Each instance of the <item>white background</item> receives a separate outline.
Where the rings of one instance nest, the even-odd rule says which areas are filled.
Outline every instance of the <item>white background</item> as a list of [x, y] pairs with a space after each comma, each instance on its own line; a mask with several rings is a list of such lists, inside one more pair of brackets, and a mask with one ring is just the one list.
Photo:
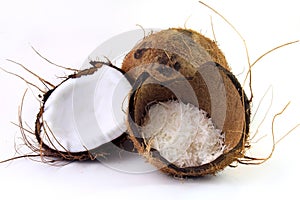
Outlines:
[[[58, 83], [57, 76], [63, 76], [64, 72], [44, 61], [33, 52], [31, 45], [52, 61], [65, 66], [79, 68], [90, 53], [100, 44], [111, 37], [120, 33], [138, 28], [136, 24], [149, 28], [185, 27], [192, 28], [212, 38], [210, 16], [212, 16], [217, 41], [231, 66], [233, 73], [237, 75], [247, 68], [247, 62], [242, 41], [227, 24], [211, 11], [195, 0], [181, 1], [142, 0], [138, 1], [58, 1], [54, 0], [50, 1], [6, 1], [0, 0], [0, 67], [18, 73], [34, 83], [38, 83], [34, 77], [4, 59], [11, 59], [21, 63], [48, 80]], [[142, 174], [132, 174], [115, 171], [96, 162], [74, 163], [65, 166], [55, 167], [24, 159], [0, 165], [0, 196], [23, 199], [52, 199], [56, 198], [89, 199], [102, 199], [110, 197], [129, 199], [152, 199], [157, 198], [180, 199], [184, 198], [227, 199], [246, 199], [284, 197], [297, 198], [299, 175], [299, 153], [300, 129], [298, 129], [278, 144], [272, 158], [261, 166], [250, 166], [240, 165], [236, 168], [227, 168], [216, 176], [202, 178], [195, 180], [177, 180], [157, 172]], [[282, 109], [287, 102], [291, 101], [289, 108], [276, 122], [274, 127], [276, 140], [300, 121], [299, 69], [300, 43], [281, 49], [267, 56], [253, 68], [254, 110], [269, 86], [273, 86], [273, 104], [266, 120], [261, 127], [256, 140], [266, 135], [259, 143], [252, 140], [253, 146], [248, 154], [258, 157], [265, 157], [271, 149], [271, 121], [274, 114]], [[231, 0], [221, 1], [206, 0], [206, 2], [225, 16], [240, 32], [247, 42], [250, 58], [252, 62], [263, 53], [278, 45], [295, 40], [300, 39], [300, 19], [299, 4], [297, 0], [275, 1], [235, 1]], [[10, 122], [17, 122], [18, 109], [23, 93], [28, 86], [20, 80], [0, 71], [1, 96], [0, 101], [0, 161], [15, 155], [14, 142], [21, 145], [19, 129]], [[28, 91], [24, 109], [24, 120], [33, 128], [39, 104], [33, 97], [32, 92]], [[254, 134], [270, 103], [271, 93], [268, 93], [252, 124], [251, 132]], [[242, 82], [242, 75], [238, 76]]]

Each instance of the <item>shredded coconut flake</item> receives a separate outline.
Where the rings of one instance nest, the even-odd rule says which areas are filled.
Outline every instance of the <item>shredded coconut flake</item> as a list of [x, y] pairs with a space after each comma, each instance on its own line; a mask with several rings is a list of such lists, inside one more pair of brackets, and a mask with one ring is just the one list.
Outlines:
[[188, 167], [199, 166], [211, 162], [221, 155], [225, 148], [224, 140], [226, 135], [220, 130], [215, 128], [211, 118], [208, 118], [206, 112], [191, 104], [184, 104], [183, 102], [173, 101], [168, 102], [161, 102], [152, 106], [148, 112], [148, 119], [142, 127], [142, 132], [151, 147], [159, 151], [160, 153], [165, 159], [179, 167]]

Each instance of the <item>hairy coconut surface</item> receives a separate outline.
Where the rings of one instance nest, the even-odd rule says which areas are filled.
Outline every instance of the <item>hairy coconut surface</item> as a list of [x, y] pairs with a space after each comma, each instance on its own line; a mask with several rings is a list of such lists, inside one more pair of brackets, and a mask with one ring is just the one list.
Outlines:
[[[175, 29], [169, 29], [154, 34], [147, 37], [136, 46], [125, 58], [122, 69], [128, 71], [129, 75], [136, 80], [133, 87], [129, 103], [128, 122], [128, 129], [135, 146], [140, 153], [146, 157], [148, 161], [156, 166], [162, 171], [172, 175], [192, 177], [202, 176], [208, 174], [213, 174], [236, 161], [243, 156], [248, 137], [250, 112], [248, 100], [241, 86], [236, 78], [230, 71], [224, 56], [214, 43], [208, 39], [202, 39], [208, 45], [216, 47], [212, 52], [206, 51], [204, 47], [194, 38], [201, 37], [198, 33], [189, 30]], [[217, 128], [221, 130], [225, 137], [224, 141], [225, 147], [223, 154], [210, 162], [199, 166], [180, 167], [162, 156], [160, 151], [153, 146], [142, 134], [141, 127], [147, 122], [149, 109], [155, 104], [162, 102], [167, 102], [171, 100], [177, 100], [186, 104], [191, 104], [208, 113], [208, 115]], [[223, 66], [217, 62], [222, 62]]]
[[132, 76], [136, 78], [140, 74], [146, 69], [141, 66], [154, 62], [167, 65], [172, 66], [176, 69], [181, 67], [177, 61], [176, 63], [178, 57], [188, 60], [192, 65], [199, 66], [207, 62], [212, 61], [218, 63], [226, 69], [231, 70], [226, 60], [224, 55], [215, 42], [211, 40], [203, 35], [197, 32], [190, 29], [172, 28], [167, 30], [163, 30], [157, 33], [152, 34], [144, 38], [142, 42], [136, 45], [126, 56], [123, 62], [122, 69], [127, 72], [136, 68]]
[[78, 72], [70, 76], [60, 84], [48, 92], [44, 96], [43, 103], [37, 116], [35, 133], [39, 143], [48, 155], [55, 157], [61, 157], [68, 160], [77, 160], [92, 159], [91, 153], [104, 144], [114, 141], [121, 146], [127, 135], [122, 134], [126, 131], [125, 114], [122, 107], [123, 102], [131, 88], [130, 84], [120, 71], [115, 68], [110, 67], [102, 63], [92, 62], [95, 66]]

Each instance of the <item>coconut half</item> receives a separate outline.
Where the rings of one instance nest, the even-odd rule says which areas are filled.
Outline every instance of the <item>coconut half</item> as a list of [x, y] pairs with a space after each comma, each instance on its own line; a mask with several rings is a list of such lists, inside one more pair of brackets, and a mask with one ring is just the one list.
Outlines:
[[126, 98], [131, 88], [130, 84], [123, 74], [121, 70], [100, 62], [90, 62], [94, 66], [71, 75], [52, 90], [48, 91], [44, 96], [43, 103], [37, 116], [35, 132], [37, 138], [40, 145], [48, 155], [55, 157], [61, 157], [68, 160], [81, 160], [94, 158], [93, 151], [100, 155], [107, 152], [95, 151], [107, 143], [117, 141], [117, 145], [122, 146], [121, 142], [126, 140], [126, 122], [125, 124], [126, 115], [123, 106]]
[[[200, 34], [190, 30], [174, 29], [168, 29], [148, 36], [135, 47], [125, 58], [122, 69], [130, 73], [135, 81], [130, 95], [128, 116], [128, 131], [137, 151], [160, 170], [171, 175], [183, 177], [197, 177], [209, 174], [214, 174], [234, 162], [243, 157], [248, 140], [250, 117], [249, 102], [245, 93], [238, 80], [230, 71], [224, 56], [215, 43]], [[179, 105], [169, 105], [172, 101]]]
[[[151, 163], [164, 172], [171, 175], [183, 177], [197, 177], [209, 174], [214, 174], [234, 162], [243, 157], [248, 138], [250, 117], [249, 102], [238, 82], [232, 74], [228, 71], [215, 64], [211, 63], [208, 67], [214, 67], [218, 69], [226, 86], [226, 90], [228, 94], [226, 102], [220, 101], [220, 106], [225, 103], [226, 105], [226, 117], [223, 126], [219, 128], [217, 121], [211, 117], [210, 102], [203, 101], [203, 94], [207, 89], [204, 84], [199, 84], [203, 78], [197, 74], [189, 81], [198, 99], [198, 104], [186, 98], [178, 97], [177, 93], [186, 93], [186, 89], [184, 81], [177, 80], [169, 81], [173, 84], [170, 86], [158, 81], [154, 81], [151, 75], [141, 75], [134, 86], [129, 103], [128, 122], [128, 131], [136, 149]], [[169, 121], [174, 120], [174, 115], [161, 114], [165, 111], [161, 108], [159, 112], [152, 113], [156, 118], [151, 117], [151, 112], [153, 112], [153, 107], [157, 104], [165, 105], [174, 100], [179, 102], [183, 102], [186, 106], [193, 103], [193, 112], [202, 112], [202, 115], [199, 114], [192, 117], [190, 112], [186, 117], [182, 113], [188, 110], [183, 110], [176, 114], [182, 118], [178, 122], [177, 126]], [[196, 120], [192, 124], [197, 127], [191, 128], [191, 123], [185, 123], [191, 119]], [[210, 141], [212, 145], [206, 144], [203, 149], [201, 144], [205, 143], [204, 140]], [[209, 133], [209, 137], [203, 140], [203, 133]], [[203, 117], [202, 121], [195, 119]], [[167, 126], [166, 122], [172, 123]], [[158, 143], [154, 142], [159, 139]], [[220, 84], [220, 82], [215, 83]]]

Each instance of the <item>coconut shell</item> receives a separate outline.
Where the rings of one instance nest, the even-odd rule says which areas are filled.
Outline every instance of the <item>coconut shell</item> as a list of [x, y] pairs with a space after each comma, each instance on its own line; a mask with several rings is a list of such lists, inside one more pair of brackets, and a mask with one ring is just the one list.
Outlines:
[[[178, 29], [169, 29], [152, 35], [146, 38], [131, 51], [126, 57], [123, 64], [122, 69], [127, 70], [130, 76], [135, 80], [129, 101], [128, 122], [128, 131], [136, 149], [141, 154], [151, 163], [164, 172], [175, 176], [186, 177], [195, 177], [213, 174], [234, 162], [243, 157], [246, 143], [248, 138], [250, 118], [249, 102], [239, 82], [230, 71], [224, 56], [214, 43], [193, 31]], [[225, 134], [225, 142], [226, 148], [223, 154], [215, 160], [210, 163], [199, 166], [184, 168], [180, 168], [169, 162], [160, 155], [158, 151], [152, 148], [143, 137], [139, 130], [147, 118], [147, 111], [153, 103], [168, 101], [170, 100], [179, 100], [185, 103], [190, 103], [207, 112], [217, 128], [222, 130]], [[198, 45], [199, 41], [215, 47], [217, 52], [208, 53], [203, 47]], [[224, 67], [216, 61], [222, 62], [225, 66]]]

